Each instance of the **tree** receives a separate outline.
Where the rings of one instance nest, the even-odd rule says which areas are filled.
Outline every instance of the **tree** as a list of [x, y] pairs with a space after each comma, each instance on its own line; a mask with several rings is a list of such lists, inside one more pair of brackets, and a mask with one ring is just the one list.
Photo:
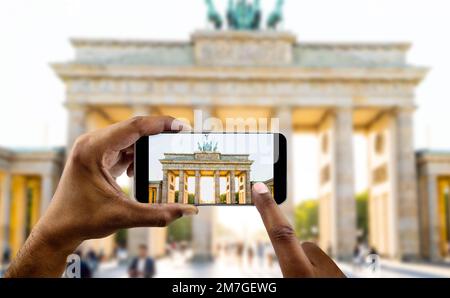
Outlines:
[[[304, 240], [315, 238], [318, 236], [319, 221], [318, 223], [319, 201], [316, 199], [310, 199], [302, 202], [295, 208], [295, 228], [297, 237]], [[368, 191], [356, 195], [355, 199], [356, 201], [356, 207], [357, 225], [359, 240], [363, 241], [367, 240], [368, 232]]]
[[227, 202], [227, 194], [221, 194], [220, 197], [220, 203], [222, 204], [226, 204]]
[[359, 240], [363, 241], [367, 240], [368, 232], [368, 192], [366, 191], [359, 194], [357, 194], [356, 198], [357, 220], [357, 228], [359, 232], [359, 236], [360, 238]]
[[182, 217], [171, 224], [168, 228], [168, 235], [170, 240], [175, 241], [190, 241], [192, 238], [192, 218], [190, 217]]
[[127, 233], [128, 233], [127, 229], [121, 229], [116, 232], [114, 236], [115, 242], [117, 244], [121, 246], [126, 246], [127, 240]]
[[295, 228], [297, 237], [301, 239], [305, 240], [317, 237], [318, 229], [318, 200], [314, 199], [310, 199], [302, 202], [296, 207], [295, 212]]
[[191, 193], [189, 193], [188, 196], [188, 204], [195, 204], [195, 195]]
[[[220, 203], [223, 204], [227, 204], [227, 195], [228, 194], [224, 193], [220, 195]], [[239, 193], [235, 193], [235, 202], [233, 203], [238, 204], [239, 204]]]

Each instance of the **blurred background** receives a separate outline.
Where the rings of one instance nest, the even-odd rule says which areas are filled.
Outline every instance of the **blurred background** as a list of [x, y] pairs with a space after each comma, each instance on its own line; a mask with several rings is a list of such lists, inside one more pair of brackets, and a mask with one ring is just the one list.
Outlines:
[[[294, 225], [299, 239], [316, 242], [337, 261], [346, 274], [357, 277], [450, 277], [450, 206], [448, 196], [450, 184], [450, 142], [448, 135], [448, 77], [450, 44], [445, 37], [450, 26], [449, 4], [442, 0], [344, 0], [286, 1], [120, 0], [53, 0], [31, 1], [3, 1], [0, 5], [0, 32], [2, 37], [0, 59], [0, 261], [4, 270], [47, 207], [60, 177], [66, 156], [78, 135], [138, 115], [172, 115], [202, 127], [211, 117], [226, 123], [230, 119], [239, 120], [232, 130], [280, 130], [289, 138], [288, 201], [281, 207]], [[281, 277], [276, 259], [256, 210], [251, 207], [202, 207], [197, 218], [181, 219], [166, 229], [133, 229], [120, 231], [108, 238], [86, 242], [78, 249], [83, 261], [84, 276], [103, 277]], [[128, 194], [133, 195], [130, 178], [122, 177], [118, 180]]]

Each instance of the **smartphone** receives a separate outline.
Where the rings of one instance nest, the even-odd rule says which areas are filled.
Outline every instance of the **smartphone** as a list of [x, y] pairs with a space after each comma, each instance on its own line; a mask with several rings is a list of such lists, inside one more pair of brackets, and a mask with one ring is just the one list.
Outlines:
[[261, 182], [265, 183], [271, 192], [275, 201], [280, 204], [286, 200], [287, 181], [286, 176], [286, 138], [280, 133], [187, 133], [183, 132], [177, 133], [170, 132], [142, 138], [135, 144], [135, 153], [134, 168], [135, 172], [134, 185], [134, 191], [137, 201], [144, 203], [156, 204], [177, 203], [201, 206], [220, 206], [253, 205], [251, 190], [254, 183]]

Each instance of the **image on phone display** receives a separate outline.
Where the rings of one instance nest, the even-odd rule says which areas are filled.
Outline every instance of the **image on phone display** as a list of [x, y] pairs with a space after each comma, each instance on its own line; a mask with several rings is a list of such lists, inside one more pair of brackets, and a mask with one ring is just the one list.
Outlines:
[[274, 134], [243, 133], [239, 134], [211, 133], [203, 134], [199, 133], [173, 134], [168, 133], [150, 137], [148, 141], [148, 203], [174, 203], [204, 205], [252, 205], [251, 190], [254, 183], [261, 182], [265, 183], [273, 194], [274, 192], [274, 159], [278, 158], [274, 154]]

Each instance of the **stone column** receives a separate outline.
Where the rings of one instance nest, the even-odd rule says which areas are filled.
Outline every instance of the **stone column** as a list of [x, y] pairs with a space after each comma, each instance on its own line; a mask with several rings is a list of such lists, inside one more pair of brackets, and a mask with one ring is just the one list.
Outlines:
[[368, 179], [369, 199], [368, 204], [369, 220], [369, 242], [371, 246], [375, 248], [379, 254], [392, 258], [396, 258], [399, 256], [398, 243], [397, 203], [396, 178], [396, 158], [395, 153], [396, 149], [395, 116], [390, 112], [385, 112], [376, 119], [367, 130], [368, 150]]
[[200, 178], [201, 178], [199, 169], [198, 171], [197, 169], [195, 172], [195, 203], [197, 206], [200, 202], [200, 190], [201, 182]]
[[229, 176], [230, 174], [230, 197], [231, 203], [232, 205], [236, 204], [235, 191], [235, 171], [230, 171]]
[[67, 147], [67, 153], [70, 151], [75, 141], [78, 137], [86, 132], [86, 124], [87, 110], [84, 105], [70, 104], [67, 106], [68, 112], [68, 124]]
[[184, 203], [185, 184], [185, 175], [184, 171], [180, 170], [179, 173], [179, 188], [178, 199], [178, 203]]
[[163, 170], [163, 175], [162, 188], [161, 203], [163, 203], [163, 204], [168, 202], [168, 189], [169, 185], [168, 180], [168, 172], [167, 170]]
[[201, 206], [198, 214], [192, 222], [193, 232], [192, 236], [194, 241], [192, 242], [193, 248], [193, 255], [192, 262], [208, 262], [213, 260], [214, 252], [215, 226], [215, 220], [216, 208], [207, 206]]
[[356, 224], [356, 208], [354, 188], [353, 129], [353, 113], [352, 108], [337, 108], [334, 123], [335, 136], [333, 142], [335, 147], [334, 158], [334, 178], [335, 196], [334, 198], [336, 234], [334, 246], [334, 250], [337, 257], [344, 259], [351, 259], [357, 235]]
[[0, 222], [0, 265], [3, 260], [3, 253], [4, 249], [9, 243], [10, 216], [11, 196], [11, 174], [7, 173], [3, 175], [1, 190], [1, 198], [0, 213], [1, 211]]
[[334, 111], [330, 111], [319, 126], [319, 158], [320, 180], [319, 193], [320, 205], [319, 210], [320, 246], [327, 252], [340, 259], [347, 259], [351, 258], [357, 235], [356, 230], [356, 210], [354, 193], [353, 158], [353, 120], [351, 108], [338, 108]]
[[[278, 121], [278, 127], [272, 127], [272, 131], [282, 133], [286, 137], [287, 141], [287, 195], [286, 201], [281, 205], [281, 209], [291, 223], [292, 225], [294, 222], [294, 211], [295, 207], [294, 196], [294, 181], [293, 177], [294, 173], [292, 164], [293, 152], [293, 139], [292, 116], [292, 111], [291, 107], [287, 106], [283, 106], [278, 108], [275, 112], [275, 116]], [[275, 184], [275, 192], [277, 187]]]
[[[200, 207], [199, 215], [195, 216], [192, 221], [193, 254], [193, 261], [210, 261], [213, 257], [213, 253], [215, 230], [215, 216], [216, 208], [206, 207]], [[206, 120], [211, 117], [212, 111], [210, 106], [196, 106], [194, 112], [194, 130], [198, 132], [211, 129], [212, 128], [203, 125]]]
[[214, 173], [214, 184], [215, 202], [216, 204], [220, 204], [220, 171], [216, 170]]
[[442, 260], [439, 244], [440, 244], [439, 225], [438, 202], [440, 194], [440, 191], [437, 191], [438, 185], [438, 180], [437, 176], [432, 174], [428, 174], [425, 179], [426, 187], [426, 194], [427, 207], [428, 214], [423, 220], [427, 219], [428, 220], [422, 224], [429, 230], [423, 235], [428, 237], [423, 239], [428, 248], [426, 253], [430, 261], [437, 261]]
[[245, 178], [246, 180], [245, 185], [246, 203], [246, 204], [250, 204], [252, 203], [251, 190], [251, 180], [250, 171], [246, 171], [245, 174]]
[[419, 238], [418, 215], [417, 185], [416, 174], [416, 167], [413, 137], [413, 108], [399, 108], [396, 112], [396, 132], [395, 136], [397, 152], [396, 151], [397, 168], [398, 222], [399, 249], [403, 259], [416, 259], [419, 255]]
[[50, 174], [46, 174], [42, 176], [41, 177], [41, 197], [40, 214], [41, 217], [44, 214], [46, 210], [49, 205], [53, 195], [54, 189], [54, 185], [53, 178]]

